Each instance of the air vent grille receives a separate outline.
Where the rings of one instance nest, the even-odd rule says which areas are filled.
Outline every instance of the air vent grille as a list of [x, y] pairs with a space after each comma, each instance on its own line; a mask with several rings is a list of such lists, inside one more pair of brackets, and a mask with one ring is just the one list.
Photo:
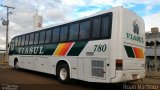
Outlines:
[[92, 62], [91, 67], [92, 67], [91, 72], [92, 76], [100, 77], [104, 77], [104, 61], [96, 60], [92, 60], [91, 64]]

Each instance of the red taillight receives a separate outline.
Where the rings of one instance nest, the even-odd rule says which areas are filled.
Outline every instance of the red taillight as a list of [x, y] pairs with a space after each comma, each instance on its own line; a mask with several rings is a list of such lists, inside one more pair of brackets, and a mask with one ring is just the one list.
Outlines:
[[121, 59], [116, 59], [116, 70], [122, 70], [123, 68], [123, 60]]

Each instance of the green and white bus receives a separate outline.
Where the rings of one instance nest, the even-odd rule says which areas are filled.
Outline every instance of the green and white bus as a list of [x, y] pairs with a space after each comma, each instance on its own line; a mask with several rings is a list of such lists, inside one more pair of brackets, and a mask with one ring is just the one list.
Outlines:
[[91, 16], [81, 19], [61, 24], [43, 28], [39, 30], [32, 32], [16, 36], [12, 38], [9, 53], [9, 65], [17, 69], [20, 68], [56, 75], [61, 82], [65, 83], [72, 79], [76, 79], [85, 81], [89, 82], [110, 83], [114, 83], [134, 80], [141, 79], [145, 77], [145, 34], [144, 21], [138, 16], [133, 12], [126, 9], [122, 7], [116, 7], [108, 10], [99, 12]]

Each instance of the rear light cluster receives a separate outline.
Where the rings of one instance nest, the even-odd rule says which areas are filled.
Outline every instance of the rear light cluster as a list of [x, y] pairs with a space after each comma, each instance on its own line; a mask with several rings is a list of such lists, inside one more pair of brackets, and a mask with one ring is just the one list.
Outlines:
[[122, 70], [123, 68], [123, 60], [121, 59], [116, 59], [116, 70]]

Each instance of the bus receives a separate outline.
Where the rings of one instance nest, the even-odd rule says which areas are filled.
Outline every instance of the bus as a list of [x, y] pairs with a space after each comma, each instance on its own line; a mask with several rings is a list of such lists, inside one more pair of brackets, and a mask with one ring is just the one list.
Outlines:
[[101, 11], [90, 16], [80, 19], [68, 22], [63, 23], [58, 25], [50, 26], [28, 33], [16, 36], [12, 38], [10, 47], [9, 52], [9, 65], [17, 69], [21, 68], [40, 72], [45, 73], [56, 75], [59, 81], [63, 83], [68, 83], [71, 79], [75, 79], [89, 82], [106, 83], [114, 83], [123, 82], [141, 79], [145, 77], [145, 28], [143, 19], [141, 18], [135, 13], [122, 7], [114, 7], [105, 11]]

